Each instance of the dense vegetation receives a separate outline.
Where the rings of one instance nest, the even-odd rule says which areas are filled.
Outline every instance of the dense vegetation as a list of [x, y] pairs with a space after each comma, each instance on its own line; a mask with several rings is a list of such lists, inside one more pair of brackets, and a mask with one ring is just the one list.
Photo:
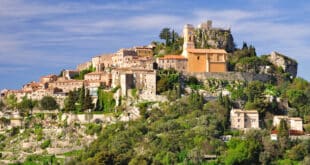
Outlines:
[[[245, 134], [237, 131], [231, 131], [228, 126], [230, 105], [228, 97], [223, 97], [219, 100], [204, 102], [202, 96], [195, 92], [190, 95], [182, 98], [173, 103], [162, 103], [159, 108], [153, 108], [143, 113], [142, 118], [136, 121], [124, 122], [120, 122], [106, 127], [101, 133], [97, 140], [95, 141], [81, 153], [70, 164], [92, 164], [178, 164], [176, 163], [186, 164], [282, 164], [302, 162], [309, 163], [310, 144], [310, 140], [302, 141], [295, 140], [291, 142], [288, 138], [287, 127], [285, 122], [281, 124], [279, 128], [280, 132], [278, 141], [271, 141], [269, 131], [261, 130], [254, 130], [250, 131]], [[232, 139], [226, 143], [221, 140], [221, 136], [226, 134], [234, 135]], [[216, 160], [207, 160], [208, 155], [217, 155]], [[141, 106], [142, 109], [147, 107]]]

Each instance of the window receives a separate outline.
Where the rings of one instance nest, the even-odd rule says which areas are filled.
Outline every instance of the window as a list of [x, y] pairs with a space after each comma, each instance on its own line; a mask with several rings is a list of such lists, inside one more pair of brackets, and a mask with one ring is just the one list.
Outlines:
[[197, 60], [201, 59], [200, 58], [200, 56], [197, 56]]

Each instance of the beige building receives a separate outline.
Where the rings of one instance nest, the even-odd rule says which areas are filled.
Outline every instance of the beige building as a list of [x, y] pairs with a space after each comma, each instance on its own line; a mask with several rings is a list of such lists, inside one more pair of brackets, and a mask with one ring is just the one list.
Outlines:
[[24, 85], [23, 84], [22, 91], [27, 92], [31, 92], [35, 91], [39, 89], [43, 89], [44, 88], [44, 84], [39, 82], [31, 81], [33, 82], [28, 83]]
[[244, 130], [249, 129], [259, 129], [259, 115], [257, 110], [246, 110], [236, 109], [232, 109], [230, 113], [230, 116], [231, 128], [234, 129]]
[[153, 49], [149, 47], [143, 46], [141, 47], [135, 47], [134, 50], [137, 54], [138, 56], [143, 57], [152, 57], [153, 55]]
[[133, 56], [137, 56], [137, 54], [134, 49], [122, 49], [118, 50], [116, 54], [112, 57], [112, 62], [114, 67], [125, 67], [124, 64], [127, 63], [128, 63], [128, 61], [132, 60]]
[[62, 90], [62, 92], [68, 93], [69, 91], [73, 91], [75, 89], [82, 88], [82, 87], [84, 83], [84, 81], [82, 80], [62, 80], [60, 81], [61, 80], [54, 82], [50, 84], [51, 86], [51, 88], [57, 88]]
[[96, 56], [92, 58], [92, 66], [95, 67], [96, 71], [101, 72], [101, 71], [105, 71], [109, 68], [111, 68], [113, 63], [112, 62], [112, 57], [115, 55], [113, 54], [101, 54], [103, 55]]
[[50, 75], [43, 76], [40, 78], [40, 82], [43, 84], [53, 82], [57, 80], [57, 75], [52, 74]]
[[107, 72], [92, 72], [84, 75], [84, 80], [87, 81], [97, 81], [101, 83], [105, 86], [111, 86], [112, 78], [112, 74]]
[[292, 130], [303, 131], [303, 123], [301, 118], [300, 117], [296, 117], [280, 116], [274, 116], [273, 121], [273, 126], [277, 127], [280, 123], [281, 120], [285, 120], [291, 131]]
[[187, 58], [183, 57], [185, 56], [177, 55], [166, 55], [163, 57], [157, 58], [158, 69], [159, 68], [164, 69], [168, 69], [172, 68], [176, 70], [177, 71], [182, 72], [186, 72], [187, 70]]
[[81, 71], [87, 69], [92, 65], [92, 61], [88, 61], [84, 63], [78, 65], [76, 69], [77, 71]]
[[139, 69], [125, 68], [119, 68], [112, 71], [112, 87], [115, 87], [120, 86], [121, 88], [121, 95], [123, 96], [127, 96], [128, 94], [128, 90], [131, 89], [136, 89], [138, 93], [136, 94], [141, 95], [147, 97], [151, 97], [156, 96], [156, 71], [152, 70]]
[[[63, 75], [62, 75], [64, 79], [69, 80], [73, 79], [75, 76], [79, 75], [79, 72], [81, 71], [75, 70], [63, 70], [63, 74], [62, 72]], [[58, 78], [58, 80], [62, 81], [61, 80], [61, 79]]]

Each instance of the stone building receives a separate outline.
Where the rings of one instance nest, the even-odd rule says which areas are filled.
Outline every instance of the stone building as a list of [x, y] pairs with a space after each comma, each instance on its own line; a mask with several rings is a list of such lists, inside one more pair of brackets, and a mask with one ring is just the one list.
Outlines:
[[300, 117], [296, 117], [282, 116], [274, 116], [273, 121], [273, 126], [277, 127], [280, 123], [281, 120], [285, 120], [286, 121], [288, 126], [290, 130], [303, 131], [303, 123], [301, 118]]
[[[74, 79], [75, 76], [79, 75], [79, 72], [81, 71], [75, 70], [63, 70], [62, 74], [64, 75], [62, 75], [64, 79], [69, 80]], [[60, 79], [58, 78], [58, 80], [62, 80]]]
[[121, 90], [121, 94], [122, 96], [126, 96], [130, 93], [127, 92], [131, 89], [136, 89], [138, 93], [136, 94], [141, 95], [147, 97], [151, 97], [156, 96], [156, 71], [154, 70], [139, 69], [125, 68], [117, 68], [119, 69], [114, 69], [112, 72], [112, 87], [115, 87], [120, 86]]
[[40, 89], [44, 88], [44, 84], [39, 82], [31, 81], [33, 82], [28, 83], [24, 85], [23, 84], [22, 91], [28, 92], [32, 92], [37, 90]]
[[185, 56], [177, 55], [166, 55], [163, 57], [157, 58], [157, 60], [158, 68], [165, 69], [170, 69], [172, 68], [176, 70], [177, 71], [182, 72], [186, 72], [187, 70], [187, 58], [183, 57]]
[[50, 75], [42, 76], [40, 79], [40, 81], [42, 84], [49, 83], [53, 82], [57, 80], [57, 75], [52, 74]]
[[133, 56], [137, 56], [137, 54], [134, 49], [122, 49], [118, 50], [116, 54], [112, 56], [112, 62], [114, 67], [125, 67], [124, 64], [131, 60], [132, 60]]
[[92, 72], [84, 75], [84, 80], [87, 81], [98, 81], [104, 84], [104, 86], [111, 86], [112, 78], [112, 77], [111, 73], [105, 72]]
[[143, 46], [141, 47], [134, 47], [134, 50], [137, 54], [137, 56], [142, 57], [152, 57], [153, 55], [153, 49], [149, 47]]
[[236, 109], [232, 109], [230, 113], [230, 117], [231, 127], [233, 129], [245, 130], [250, 129], [259, 129], [259, 115], [257, 111], [258, 110], [246, 110]]
[[57, 88], [62, 90], [62, 92], [68, 93], [69, 91], [73, 91], [75, 89], [82, 88], [83, 84], [84, 84], [84, 80], [60, 80], [56, 81], [50, 84], [51, 86], [51, 88]]
[[92, 58], [92, 66], [95, 67], [96, 71], [100, 72], [103, 71], [108, 70], [106, 69], [111, 68], [113, 63], [112, 62], [112, 57], [115, 55], [113, 54], [101, 54], [103, 55], [96, 56]]
[[87, 69], [92, 65], [92, 61], [87, 61], [87, 62], [80, 64], [78, 64], [76, 69], [77, 71], [81, 71]]

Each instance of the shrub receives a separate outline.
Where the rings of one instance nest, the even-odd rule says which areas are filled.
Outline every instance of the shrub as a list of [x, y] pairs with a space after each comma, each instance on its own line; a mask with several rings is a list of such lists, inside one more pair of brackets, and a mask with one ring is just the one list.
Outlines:
[[48, 139], [46, 140], [42, 143], [40, 147], [43, 149], [45, 149], [50, 146], [51, 142], [51, 141], [52, 140]]

